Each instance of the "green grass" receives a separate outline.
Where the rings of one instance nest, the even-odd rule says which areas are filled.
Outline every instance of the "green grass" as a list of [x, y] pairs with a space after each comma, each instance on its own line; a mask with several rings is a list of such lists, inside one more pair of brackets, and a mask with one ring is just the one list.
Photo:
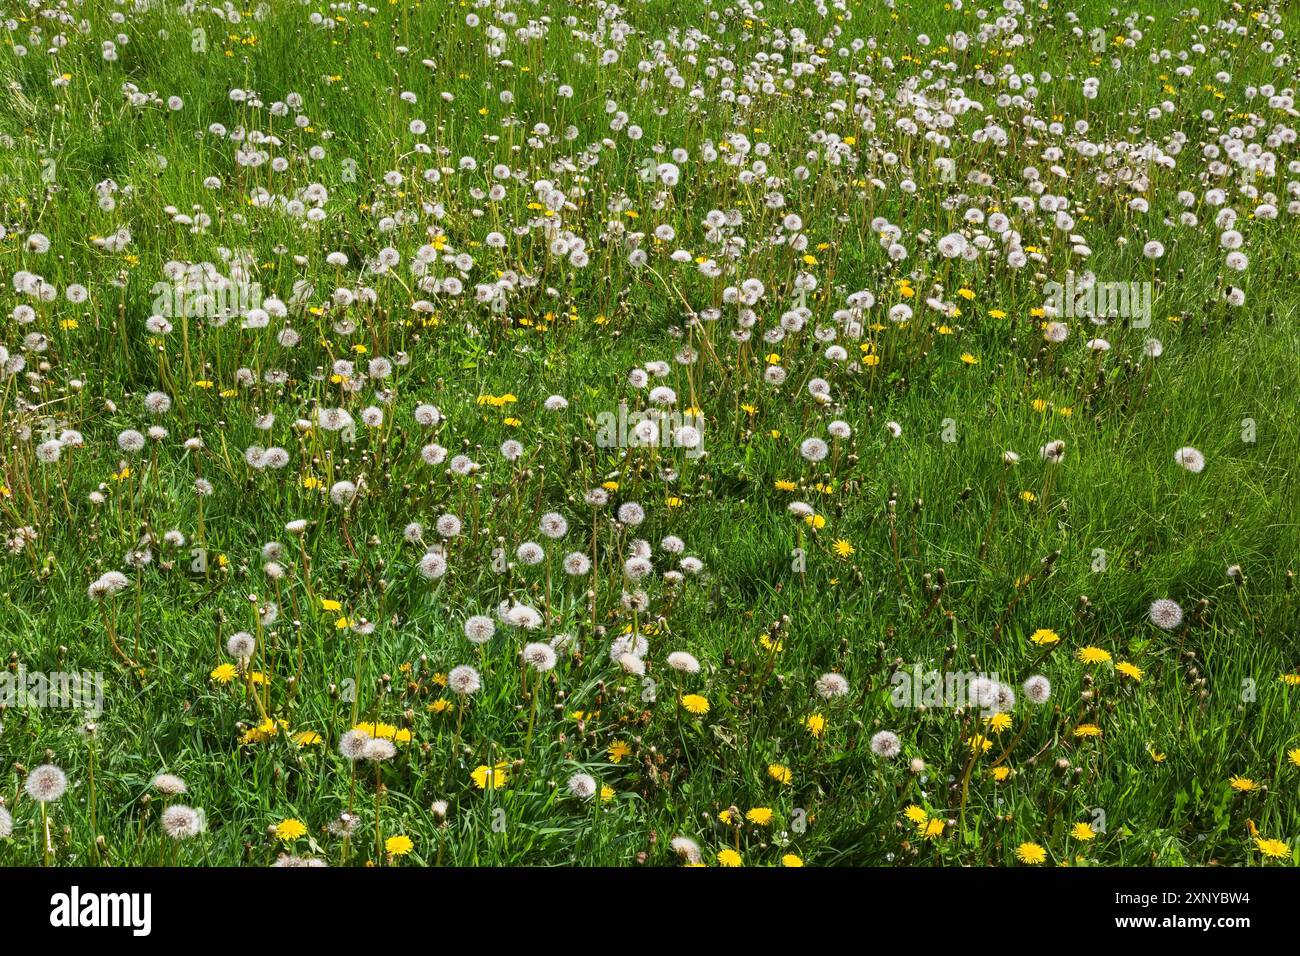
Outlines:
[[[590, 3], [378, 4], [376, 13], [282, 2], [240, 20], [86, 0], [86, 32], [25, 10], [0, 46], [0, 212], [6, 353], [26, 360], [1, 378], [0, 524], [13, 544], [0, 558], [0, 646], [14, 672], [102, 672], [105, 706], [88, 741], [78, 710], [12, 706], [3, 713], [1, 794], [14, 822], [0, 864], [267, 865], [281, 852], [351, 865], [674, 865], [673, 836], [695, 839], [707, 864], [737, 846], [746, 864], [1015, 865], [1017, 846], [1041, 844], [1048, 863], [1242, 865], [1265, 861], [1255, 835], [1287, 844], [1281, 863], [1300, 860], [1296, 713], [1297, 525], [1297, 256], [1291, 186], [1293, 112], [1247, 90], [1288, 90], [1297, 16], [1290, 6], [1204, 4], [1199, 20], [1154, 3], [1044, 2], [1001, 35], [980, 37], [979, 5], [767, 3], [759, 14], [725, 4], [632, 2], [616, 14]], [[162, 337], [145, 328], [168, 261], [215, 263], [248, 249], [248, 279], [290, 305], [263, 330], [193, 318]], [[680, 407], [701, 410], [704, 451], [598, 447], [599, 415], [649, 404], [627, 375], [659, 360]], [[1155, 282], [1150, 328], [1069, 317], [1065, 343], [1045, 342], [1041, 306], [1069, 268], [1115, 282]], [[1020, 697], [1000, 732], [970, 708], [893, 706], [890, 676], [911, 670], [994, 673]], [[935, 242], [953, 230], [975, 237], [966, 209], [1007, 213], [1030, 262], [942, 260]], [[403, 528], [450, 512], [464, 520], [443, 578], [427, 582]], [[410, 731], [391, 761], [349, 765], [337, 743], [360, 720]], [[532, 635], [505, 626], [482, 648], [463, 637], [463, 621], [513, 598], [544, 612]], [[255, 632], [262, 697], [210, 677], [239, 630]], [[898, 93], [925, 94], [931, 116], [959, 89], [982, 107], [956, 113], [945, 143], [898, 125], [919, 115]], [[862, 288], [876, 297], [840, 362], [815, 338]], [[460, 276], [450, 254], [472, 255], [462, 295], [418, 289], [409, 264], [425, 243], [443, 247], [429, 275]], [[625, 609], [622, 563], [638, 537], [654, 547], [646, 611]], [[1206, 192], [1218, 186], [1236, 213], [1249, 268], [1229, 270]], [[24, 779], [43, 762], [65, 769], [70, 790], [48, 808], [50, 845]], [[1248, 124], [1276, 167], [1251, 181], [1226, 154], [1222, 138]], [[738, 307], [723, 291], [749, 278], [765, 284], [750, 343], [734, 341]], [[161, 808], [178, 800], [204, 811], [205, 833], [177, 843], [161, 833]], [[574, 639], [552, 672], [524, 676], [522, 645], [565, 633]], [[259, 147], [288, 166], [239, 165], [240, 144], [207, 131], [212, 124], [276, 137]], [[610, 661], [609, 642], [633, 626], [648, 639], [644, 678]], [[816, 277], [804, 330], [764, 342], [797, 299], [797, 276]], [[466, 663], [483, 676], [463, 715], [436, 677]], [[839, 418], [853, 429], [821, 463], [803, 461], [798, 446]], [[420, 447], [433, 440], [482, 466], [468, 479], [422, 462]], [[728, 257], [704, 220], [710, 210], [738, 210], [739, 255]], [[586, 267], [548, 252], [547, 219], [586, 241]], [[341, 406], [358, 419], [355, 439], [293, 422]], [[663, 536], [679, 536], [704, 569], [673, 584]], [[1029, 166], [1075, 221], [1064, 230], [1031, 201]], [[313, 183], [329, 191], [314, 224], [282, 207]], [[496, 313], [473, 290], [511, 273], [525, 278]], [[690, 154], [671, 189], [641, 174], [680, 147]], [[159, 424], [168, 434], [133, 456], [118, 449], [118, 433]], [[1146, 617], [1158, 597], [1179, 601], [1186, 619], [1166, 633]], [[92, 580], [122, 568], [130, 585], [102, 604], [86, 594]], [[565, 784], [580, 771], [613, 790], [608, 801], [575, 799]], [[86, 440], [42, 465], [37, 446], [68, 428]], [[284, 447], [287, 467], [254, 471], [246, 448]], [[871, 223], [897, 225], [908, 258], [892, 262]], [[598, 557], [591, 576], [570, 580], [559, 563], [570, 550]], [[1050, 702], [1030, 705], [1020, 683], [1034, 672], [1052, 681]], [[399, 357], [381, 402], [364, 364]], [[609, 518], [625, 500], [645, 506], [645, 524], [619, 528]], [[537, 520], [551, 510], [569, 519], [563, 541], [542, 539]], [[56, 288], [51, 302], [16, 290], [20, 269]], [[473, 770], [508, 761], [504, 787], [476, 788]], [[150, 786], [163, 770], [185, 778], [189, 795], [169, 798]], [[883, 729], [902, 739], [897, 759], [875, 757], [868, 744]], [[845, 675], [848, 694], [823, 700], [813, 685], [826, 672]], [[1150, 143], [1174, 158], [1171, 169], [1123, 159]], [[550, 210], [532, 184], [544, 178], [567, 192], [566, 208]], [[806, 250], [776, 240], [789, 213], [801, 217]], [[724, 822], [727, 809], [770, 808], [770, 824]], [[1208, 460], [1200, 475], [1179, 468], [1173, 453], [1190, 444]], [[330, 485], [365, 478], [346, 510], [330, 503]], [[914, 804], [944, 827], [928, 839], [903, 812]], [[402, 256], [390, 275], [364, 269], [385, 245]], [[267, 542], [282, 542], [283, 580], [264, 574]], [[342, 358], [356, 361], [358, 392], [330, 378]], [[139, 574], [122, 563], [145, 536], [153, 559]], [[855, 140], [834, 165], [818, 131]], [[539, 566], [512, 560], [528, 539], [547, 546]], [[685, 649], [702, 670], [678, 676], [665, 657]], [[374, 289], [374, 301], [331, 302], [338, 287]], [[487, 195], [498, 162], [513, 171], [500, 200]], [[583, 494], [618, 482], [596, 519]], [[403, 834], [414, 850], [394, 859], [376, 845]], [[349, 841], [327, 829], [345, 811], [358, 818]], [[443, 411], [436, 428], [413, 421], [423, 402]], [[308, 827], [296, 840], [269, 832], [287, 818]], [[151, 391], [172, 397], [165, 416], [144, 411]], [[1151, 181], [1138, 191], [1116, 177], [1125, 164]], [[283, 729], [247, 742], [266, 711]], [[1063, 439], [1062, 463], [1042, 462], [1039, 447]], [[683, 693], [708, 699], [705, 716], [679, 706]], [[886, 312], [905, 300], [917, 314], [899, 325]], [[813, 401], [810, 379], [828, 381], [831, 403]], [[514, 464], [497, 450], [509, 438], [526, 448]], [[369, 405], [384, 409], [382, 427], [359, 422]], [[488, 53], [487, 22], [501, 27], [500, 51]], [[1052, 648], [1029, 641], [1039, 628], [1060, 634]], [[95, 185], [110, 180], [114, 207], [102, 208]], [[1084, 664], [1083, 647], [1103, 648], [1110, 661]], [[644, 135], [610, 127], [620, 109]], [[1179, 223], [1189, 189], [1197, 224]], [[98, 245], [125, 226], [125, 248]], [[1254, 215], [1269, 193], [1279, 217]], [[272, 114], [294, 92], [302, 107]], [[972, 761], [974, 734], [992, 742]]]

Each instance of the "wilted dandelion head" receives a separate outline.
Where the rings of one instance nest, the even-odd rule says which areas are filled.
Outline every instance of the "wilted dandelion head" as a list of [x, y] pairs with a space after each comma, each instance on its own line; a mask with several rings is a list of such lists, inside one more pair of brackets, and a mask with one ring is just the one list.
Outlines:
[[62, 797], [66, 790], [68, 782], [65, 773], [54, 764], [43, 764], [35, 768], [28, 774], [24, 786], [25, 792], [34, 800], [41, 803], [48, 803], [56, 801]]
[[304, 857], [281, 852], [271, 867], [276, 868], [321, 868], [329, 866], [325, 862], [315, 857]]
[[0, 839], [5, 839], [11, 837], [13, 830], [13, 822], [11, 814], [2, 806], [0, 806]]

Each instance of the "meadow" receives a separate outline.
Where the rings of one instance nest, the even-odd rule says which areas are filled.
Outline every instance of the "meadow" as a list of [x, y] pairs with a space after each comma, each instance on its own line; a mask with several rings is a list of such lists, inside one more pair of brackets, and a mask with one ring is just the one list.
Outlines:
[[1286, 866], [1300, 861], [1300, 606], [1294, 586], [1298, 531], [1300, 195], [1295, 4], [1108, 0], [680, 0], [506, 0], [214, 3], [12, 0], [0, 8], [0, 532], [0, 866], [185, 866]]

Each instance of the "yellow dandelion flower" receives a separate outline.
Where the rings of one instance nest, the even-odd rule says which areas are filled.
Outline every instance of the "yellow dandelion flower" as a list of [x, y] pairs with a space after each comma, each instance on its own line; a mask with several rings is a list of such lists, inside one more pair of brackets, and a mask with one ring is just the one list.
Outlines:
[[607, 750], [609, 762], [618, 764], [631, 753], [631, 747], [627, 742], [619, 740], [612, 743]]
[[393, 856], [398, 857], [403, 856], [411, 852], [413, 848], [413, 843], [411, 839], [404, 835], [395, 835], [387, 839], [385, 843], [385, 848], [387, 852]]
[[1116, 671], [1125, 676], [1137, 682], [1141, 682], [1143, 675], [1142, 669], [1136, 665], [1126, 661], [1123, 661], [1116, 664]]
[[307, 831], [307, 827], [299, 820], [295, 818], [288, 818], [279, 822], [275, 827], [274, 832], [279, 839], [287, 841], [292, 841], [304, 835]]
[[1024, 842], [1018, 846], [1015, 852], [1017, 858], [1023, 863], [1030, 865], [1037, 865], [1043, 863], [1047, 857], [1044, 848], [1039, 844], [1032, 842]]
[[1281, 840], [1277, 839], [1267, 839], [1256, 837], [1255, 842], [1258, 849], [1265, 857], [1276, 859], [1285, 857], [1290, 854], [1290, 850], [1287, 844]]
[[730, 868], [734, 868], [743, 866], [743, 861], [741, 856], [735, 849], [727, 848], [718, 852], [716, 857], [719, 864], [723, 867]]
[[1031, 642], [1040, 645], [1050, 645], [1060, 642], [1060, 637], [1056, 632], [1050, 629], [1040, 628], [1035, 631], [1030, 637]]
[[694, 715], [700, 716], [709, 713], [710, 705], [708, 699], [700, 695], [691, 694], [681, 697], [681, 705], [689, 712]]
[[224, 684], [229, 683], [237, 677], [237, 668], [232, 663], [223, 663], [210, 672], [210, 678]]
[[[781, 764], [774, 763], [768, 766], [767, 771], [770, 777], [780, 783], [789, 785], [792, 781], [792, 773], [789, 768]], [[1300, 754], [1300, 749], [1295, 753]]]
[[1096, 837], [1096, 832], [1089, 823], [1085, 822], [1074, 823], [1071, 832], [1071, 836], [1075, 839], [1084, 842], [1090, 841]]
[[490, 785], [494, 790], [503, 788], [508, 779], [507, 771], [510, 765], [508, 761], [500, 761], [493, 767], [482, 765], [478, 766], [471, 774], [472, 779], [476, 787], [481, 790], [486, 790]]
[[1103, 649], [1090, 645], [1079, 649], [1076, 653], [1077, 659], [1083, 663], [1093, 665], [1104, 663], [1111, 660], [1111, 655]]
[[924, 824], [928, 818], [928, 813], [921, 807], [915, 804], [910, 804], [904, 811], [904, 816], [911, 822], [918, 827]]

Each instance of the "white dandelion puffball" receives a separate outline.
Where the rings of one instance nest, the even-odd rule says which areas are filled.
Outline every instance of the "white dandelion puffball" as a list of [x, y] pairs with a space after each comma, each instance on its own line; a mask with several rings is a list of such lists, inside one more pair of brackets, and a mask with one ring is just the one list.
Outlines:
[[1162, 598], [1154, 601], [1150, 606], [1148, 614], [1150, 621], [1156, 626], [1165, 631], [1172, 631], [1180, 625], [1183, 619], [1183, 611], [1178, 603], [1170, 599]]
[[1206, 462], [1202, 453], [1194, 447], [1186, 446], [1177, 450], [1174, 455], [1175, 462], [1192, 474], [1199, 474], [1204, 470]]
[[887, 730], [878, 731], [871, 739], [870, 744], [872, 752], [878, 756], [888, 759], [894, 759], [901, 751], [901, 741], [895, 733]]

